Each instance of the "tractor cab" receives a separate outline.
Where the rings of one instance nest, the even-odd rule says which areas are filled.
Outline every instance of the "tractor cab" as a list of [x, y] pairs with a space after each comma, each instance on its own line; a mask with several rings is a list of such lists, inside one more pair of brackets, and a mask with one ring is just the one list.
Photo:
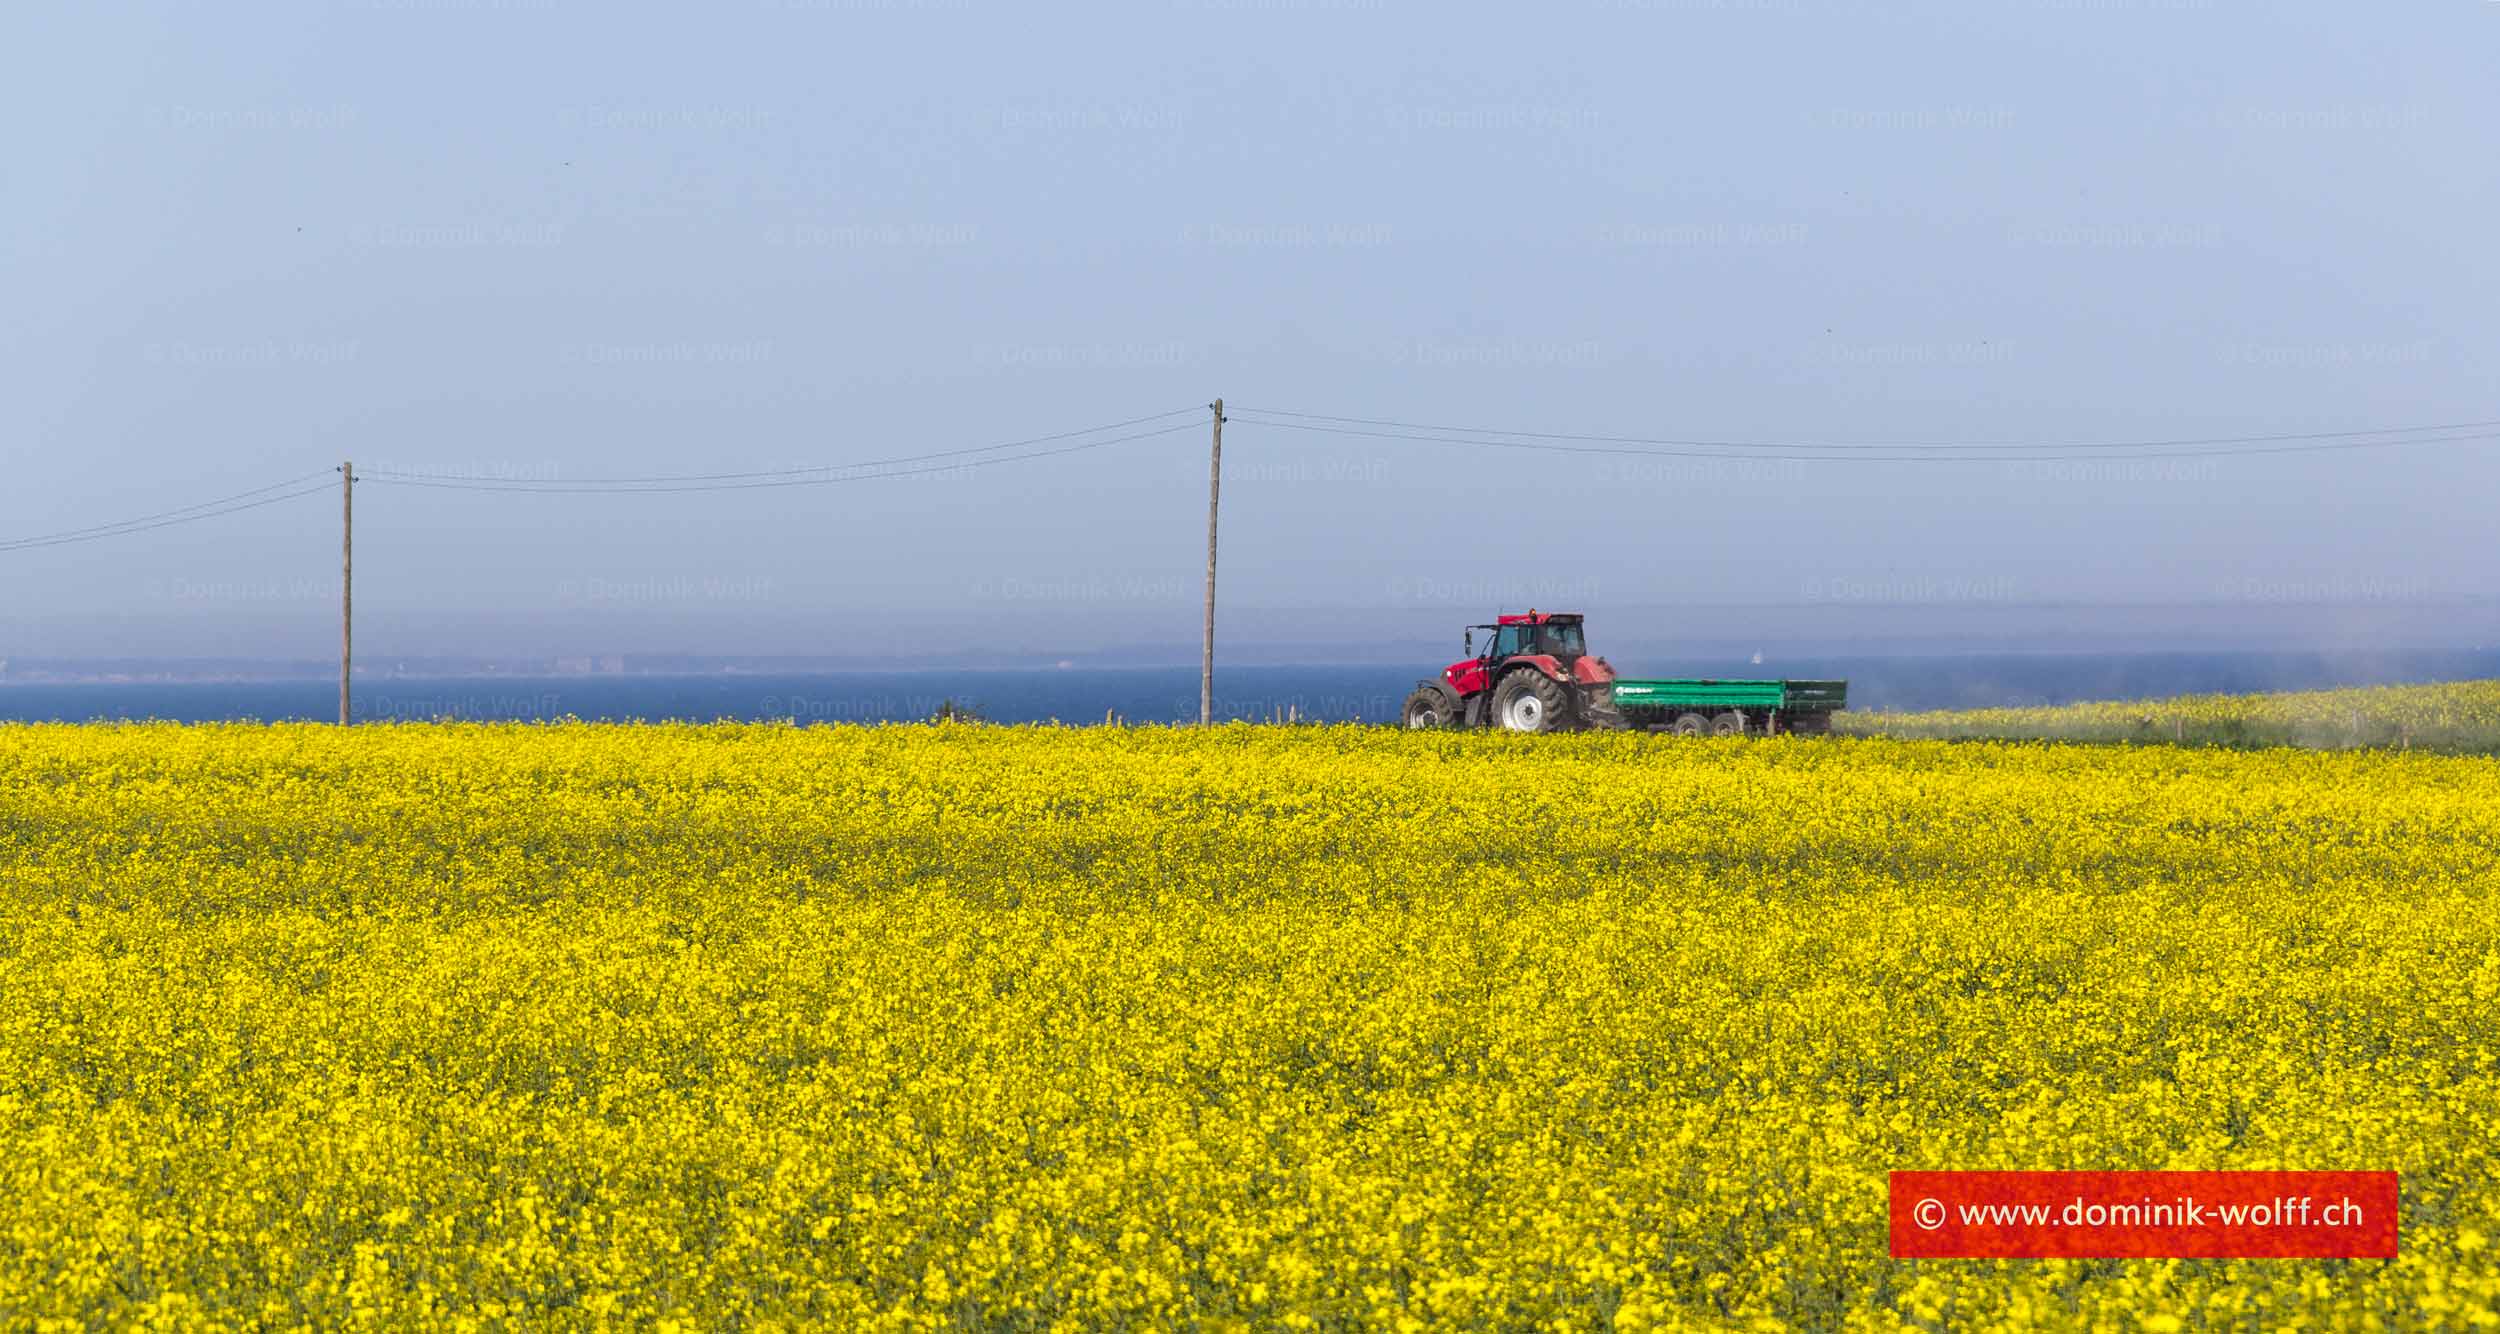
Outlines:
[[[1522, 658], [1550, 658], [1567, 676], [1575, 660], [1586, 656], [1582, 614], [1541, 614], [1533, 609], [1524, 615], [1500, 615], [1495, 623], [1467, 626], [1464, 643], [1467, 657], [1447, 668], [1442, 677], [1463, 699], [1484, 690], [1507, 664]], [[1476, 631], [1486, 632], [1485, 647], [1481, 654], [1477, 648]]]
[[1582, 616], [1577, 614], [1543, 614], [1532, 611], [1526, 614], [1499, 617], [1496, 623], [1469, 627], [1466, 644], [1470, 657], [1474, 658], [1474, 630], [1489, 632], [1488, 650], [1480, 660], [1490, 665], [1525, 655], [1544, 655], [1566, 662], [1586, 655]]

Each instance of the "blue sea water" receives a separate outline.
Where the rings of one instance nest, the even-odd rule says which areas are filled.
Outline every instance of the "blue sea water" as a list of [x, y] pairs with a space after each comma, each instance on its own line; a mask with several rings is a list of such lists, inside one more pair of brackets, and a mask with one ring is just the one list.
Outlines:
[[[1197, 717], [1198, 675], [1195, 668], [1073, 668], [766, 675], [359, 678], [353, 698], [358, 720], [792, 720], [815, 725], [923, 720], [950, 700], [999, 722], [1179, 722]], [[1972, 654], [1941, 656], [1822, 656], [1757, 666], [1738, 659], [1639, 664], [1640, 676], [1847, 677], [1852, 708], [1913, 709], [2046, 704], [2217, 691], [2234, 692], [2500, 677], [2500, 651], [2378, 654], [2365, 659], [2309, 654]], [[0, 684], [0, 721], [335, 719], [335, 681]], [[1391, 721], [1421, 673], [1413, 666], [1245, 667], [1218, 669], [1217, 714], [1224, 718], [1263, 720], [1286, 714], [1323, 721]]]

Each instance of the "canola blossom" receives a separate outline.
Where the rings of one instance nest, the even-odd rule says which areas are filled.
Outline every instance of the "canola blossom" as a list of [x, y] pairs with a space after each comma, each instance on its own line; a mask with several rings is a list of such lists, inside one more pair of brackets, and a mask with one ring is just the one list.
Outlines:
[[[2500, 762], [2446, 755], [1823, 739], [1409, 733], [1392, 729], [453, 725], [0, 727], [0, 1328], [1036, 1328], [2478, 1328], [2500, 1318]], [[1893, 1261], [1885, 1255], [1886, 1172], [1898, 1168], [2379, 1168], [2402, 1173], [2402, 1249], [2396, 1261]]]

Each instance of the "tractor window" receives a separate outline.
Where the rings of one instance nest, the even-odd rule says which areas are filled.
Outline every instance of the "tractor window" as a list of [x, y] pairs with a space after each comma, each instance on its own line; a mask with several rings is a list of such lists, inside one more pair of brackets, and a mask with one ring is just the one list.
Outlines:
[[1490, 651], [1492, 657], [1499, 659], [1507, 658], [1527, 651], [1527, 633], [1530, 627], [1512, 624], [1500, 626]]
[[1539, 651], [1556, 657], [1569, 658], [1583, 656], [1585, 652], [1582, 627], [1578, 622], [1548, 623], [1540, 628]]

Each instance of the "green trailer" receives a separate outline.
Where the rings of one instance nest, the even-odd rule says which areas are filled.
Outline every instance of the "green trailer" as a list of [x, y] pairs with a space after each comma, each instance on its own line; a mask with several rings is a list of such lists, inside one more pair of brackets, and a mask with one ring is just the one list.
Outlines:
[[1828, 733], [1833, 714], [1846, 707], [1846, 681], [1835, 680], [1616, 679], [1611, 686], [1611, 705], [1629, 727], [1691, 735], [1715, 734]]

